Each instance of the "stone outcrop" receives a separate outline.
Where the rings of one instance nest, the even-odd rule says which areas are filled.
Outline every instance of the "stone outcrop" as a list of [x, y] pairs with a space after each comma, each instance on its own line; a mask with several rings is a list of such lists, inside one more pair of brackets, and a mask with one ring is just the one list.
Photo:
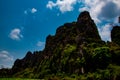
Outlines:
[[120, 26], [114, 26], [111, 32], [111, 38], [112, 42], [113, 42], [119, 45], [120, 47]]

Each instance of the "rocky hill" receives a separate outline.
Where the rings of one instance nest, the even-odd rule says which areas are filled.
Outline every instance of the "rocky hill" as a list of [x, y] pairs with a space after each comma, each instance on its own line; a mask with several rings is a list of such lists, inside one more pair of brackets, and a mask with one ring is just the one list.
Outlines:
[[[66, 23], [58, 28], [55, 35], [50, 35], [46, 38], [46, 42], [45, 49], [42, 51], [37, 51], [33, 53], [32, 53], [29, 51], [23, 59], [17, 59], [12, 67], [13, 68], [7, 71], [9, 76], [11, 77], [34, 78], [44, 78], [53, 76], [57, 76], [61, 78], [61, 79], [66, 76], [75, 77], [75, 76], [79, 76], [79, 79], [83, 79], [81, 78], [81, 74], [83, 78], [85, 75], [87, 80], [88, 79], [94, 80], [98, 78], [99, 79], [106, 79], [119, 79], [120, 72], [118, 72], [120, 69], [119, 64], [120, 66], [120, 59], [119, 61], [120, 55], [120, 49], [119, 45], [117, 45], [116, 39], [120, 39], [115, 36], [114, 35], [116, 34], [116, 30], [113, 29], [112, 34], [112, 41], [114, 42], [107, 42], [107, 43], [101, 40], [100, 36], [99, 36], [97, 28], [94, 22], [91, 18], [89, 12], [85, 11], [81, 13], [80, 14], [76, 22], [68, 23]], [[2, 74], [0, 76], [3, 76], [5, 73], [1, 69]], [[114, 73], [114, 71], [116, 71], [116, 75], [115, 76], [111, 73]]]
[[116, 43], [116, 44], [120, 45], [120, 26], [114, 26], [111, 32], [111, 36], [112, 42]]

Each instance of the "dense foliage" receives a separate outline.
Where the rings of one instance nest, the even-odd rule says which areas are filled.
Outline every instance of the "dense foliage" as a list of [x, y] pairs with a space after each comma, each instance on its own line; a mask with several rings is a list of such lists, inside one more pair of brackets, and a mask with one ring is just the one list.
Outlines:
[[[78, 20], [77, 22], [69, 23], [67, 23], [57, 29], [56, 34], [53, 36], [49, 35], [46, 40], [45, 50], [41, 51], [35, 51], [33, 54], [29, 51], [23, 59], [18, 59], [16, 60], [12, 69], [1, 69], [0, 72], [0, 77], [10, 77], [29, 78], [34, 78], [59, 80], [64, 79], [71, 80], [75, 79], [80, 80], [119, 80], [120, 78], [120, 48], [119, 44], [117, 44], [120, 39], [116, 37], [112, 42], [106, 42], [102, 41], [98, 33], [97, 27], [96, 26], [90, 16], [88, 12], [85, 11], [79, 15]], [[112, 36], [116, 35], [118, 34], [112, 34]]]

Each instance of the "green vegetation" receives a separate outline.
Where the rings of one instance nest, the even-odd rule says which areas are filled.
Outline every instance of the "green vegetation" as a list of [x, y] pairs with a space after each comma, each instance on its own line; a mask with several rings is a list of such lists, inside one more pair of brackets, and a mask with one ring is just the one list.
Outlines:
[[45, 50], [41, 51], [37, 51], [32, 54], [31, 52], [28, 52], [24, 58], [22, 59], [18, 59], [16, 60], [12, 69], [0, 69], [0, 77], [2, 77], [0, 80], [4, 79], [3, 80], [7, 79], [7, 78], [3, 78], [5, 77], [9, 77], [8, 78], [8, 80], [14, 80], [14, 78], [18, 80], [21, 78], [30, 78], [27, 80], [34, 79], [56, 80], [120, 80], [120, 44], [119, 46], [120, 41], [119, 36], [120, 32], [117, 36], [118, 30], [114, 32], [112, 32], [112, 38], [114, 38], [112, 42], [106, 42], [102, 41], [98, 33], [97, 28], [93, 21], [90, 17], [89, 13], [85, 11], [86, 12], [80, 13], [83, 15], [80, 15], [77, 22], [73, 23], [67, 23], [57, 29], [56, 34], [53, 36], [49, 35], [46, 40]]
[[[31, 79], [19, 78], [0, 78], [0, 80], [40, 80], [40, 79]], [[44, 80], [42, 78], [41, 80]]]

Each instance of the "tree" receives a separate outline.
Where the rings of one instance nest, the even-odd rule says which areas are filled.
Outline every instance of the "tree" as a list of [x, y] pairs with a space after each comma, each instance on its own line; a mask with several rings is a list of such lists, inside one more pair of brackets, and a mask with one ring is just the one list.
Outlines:
[[93, 60], [93, 65], [95, 69], [99, 68], [103, 68], [102, 69], [107, 67], [111, 60], [111, 56], [110, 51], [108, 47], [98, 47], [100, 48], [95, 48], [92, 56]]

